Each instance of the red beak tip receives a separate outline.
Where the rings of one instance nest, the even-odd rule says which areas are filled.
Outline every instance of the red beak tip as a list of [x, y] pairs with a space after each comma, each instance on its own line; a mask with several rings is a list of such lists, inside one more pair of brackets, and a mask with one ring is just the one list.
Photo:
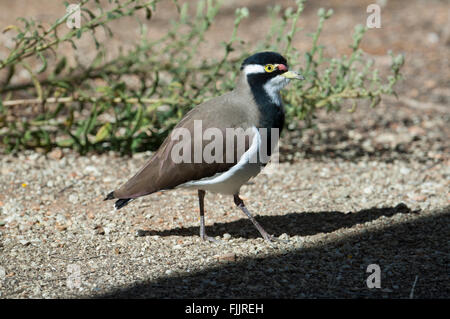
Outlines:
[[287, 71], [288, 70], [287, 66], [283, 64], [279, 64], [278, 67], [279, 70], [283, 71]]

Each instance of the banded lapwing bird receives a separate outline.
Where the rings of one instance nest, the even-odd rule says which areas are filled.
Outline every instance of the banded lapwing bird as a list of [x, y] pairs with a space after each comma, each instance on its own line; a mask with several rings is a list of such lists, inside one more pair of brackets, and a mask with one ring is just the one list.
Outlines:
[[233, 195], [235, 204], [248, 216], [265, 240], [270, 241], [274, 238], [266, 232], [250, 213], [239, 196], [241, 186], [259, 173], [267, 161], [274, 148], [286, 118], [279, 91], [293, 79], [303, 80], [302, 75], [289, 70], [286, 58], [275, 52], [259, 52], [244, 60], [241, 67], [241, 73], [234, 90], [196, 106], [182, 119], [151, 158], [134, 176], [118, 189], [108, 194], [105, 200], [116, 199], [115, 208], [120, 209], [134, 199], [160, 191], [178, 188], [192, 188], [198, 190], [200, 213], [200, 237], [204, 240], [215, 240], [205, 234], [204, 199], [206, 191], [224, 194]]

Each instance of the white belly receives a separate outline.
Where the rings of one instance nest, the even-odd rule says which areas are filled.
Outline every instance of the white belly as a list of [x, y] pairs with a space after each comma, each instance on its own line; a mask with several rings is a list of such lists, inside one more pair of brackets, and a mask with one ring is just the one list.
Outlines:
[[185, 183], [176, 187], [185, 188], [191, 188], [200, 189], [216, 193], [226, 194], [230, 195], [239, 194], [240, 187], [244, 184], [251, 178], [257, 175], [261, 170], [261, 165], [254, 163], [250, 163], [246, 165], [231, 173], [227, 172], [217, 174], [212, 177], [190, 182]]

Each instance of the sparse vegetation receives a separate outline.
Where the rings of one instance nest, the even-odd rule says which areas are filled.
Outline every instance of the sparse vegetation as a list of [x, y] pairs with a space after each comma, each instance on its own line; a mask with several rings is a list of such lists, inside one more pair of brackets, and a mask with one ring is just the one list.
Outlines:
[[[313, 43], [311, 51], [300, 53], [291, 42], [298, 31], [296, 24], [303, 10], [305, 0], [296, 0], [296, 7], [282, 11], [278, 5], [269, 9], [272, 23], [264, 40], [252, 48], [238, 38], [237, 33], [242, 20], [249, 16], [248, 8], [236, 8], [232, 37], [224, 44], [221, 60], [205, 59], [198, 63], [198, 48], [220, 10], [220, 2], [211, 0], [198, 0], [195, 15], [188, 14], [191, 3], [180, 4], [175, 0], [179, 18], [172, 22], [170, 29], [157, 40], [149, 40], [146, 24], [141, 23], [141, 34], [133, 49], [106, 60], [105, 47], [96, 37], [96, 30], [102, 28], [112, 37], [112, 32], [109, 26], [112, 22], [125, 16], [135, 16], [143, 10], [150, 21], [155, 14], [155, 1], [130, 0], [126, 1], [110, 0], [107, 11], [98, 1], [82, 0], [80, 4], [82, 18], [81, 29], [69, 29], [65, 26], [69, 13], [47, 28], [36, 21], [20, 18], [17, 25], [7, 26], [2, 32], [15, 32], [14, 44], [6, 58], [0, 61], [0, 71], [5, 74], [0, 87], [0, 146], [10, 153], [25, 148], [41, 148], [47, 151], [56, 146], [73, 148], [80, 152], [113, 150], [126, 154], [157, 148], [169, 131], [189, 109], [203, 101], [233, 88], [241, 60], [250, 53], [262, 50], [273, 50], [283, 53], [307, 79], [284, 93], [288, 124], [304, 120], [310, 123], [316, 110], [322, 108], [338, 112], [345, 101], [352, 100], [355, 108], [357, 100], [368, 99], [373, 107], [378, 104], [383, 94], [394, 94], [394, 85], [400, 78], [400, 70], [404, 61], [402, 55], [392, 56], [391, 75], [385, 78], [381, 77], [371, 61], [363, 58], [359, 45], [366, 29], [356, 25], [350, 46], [352, 51], [351, 55], [329, 59], [323, 56], [324, 46], [318, 42], [325, 21], [333, 15], [332, 10], [319, 9], [318, 14], [318, 26], [316, 32], [310, 35]], [[78, 39], [85, 33], [91, 34], [97, 55], [88, 66], [69, 67], [66, 56], [58, 51], [61, 43], [69, 42], [76, 51]], [[28, 83], [15, 84], [10, 81], [20, 70], [27, 70], [32, 80]], [[17, 92], [29, 92], [33, 99], [17, 99]], [[86, 5], [89, 1], [96, 4], [97, 10], [89, 10]], [[29, 62], [39, 59], [39, 67], [34, 69]], [[231, 51], [240, 52], [237, 58], [230, 58]], [[58, 58], [56, 63], [48, 62], [51, 55]], [[138, 84], [130, 84], [129, 78], [136, 79]], [[38, 78], [45, 73], [44, 80]]]

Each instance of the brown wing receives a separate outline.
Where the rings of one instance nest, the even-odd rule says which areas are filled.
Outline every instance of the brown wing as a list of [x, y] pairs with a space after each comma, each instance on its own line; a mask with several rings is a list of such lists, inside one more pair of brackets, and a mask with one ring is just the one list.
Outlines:
[[[169, 135], [155, 154], [144, 166], [144, 167], [127, 182], [117, 190], [113, 192], [113, 196], [120, 199], [140, 197], [161, 190], [172, 189], [179, 185], [189, 181], [202, 179], [227, 170], [236, 164], [242, 153], [248, 149], [252, 136], [246, 134], [244, 150], [237, 151], [233, 147], [231, 156], [227, 157], [226, 136], [226, 128], [240, 128], [244, 130], [255, 125], [256, 120], [250, 109], [239, 107], [240, 101], [235, 101], [230, 95], [225, 95], [200, 105], [188, 113], [175, 128], [173, 132]], [[195, 163], [194, 140], [200, 137], [202, 152], [211, 141], [201, 139], [203, 132], [208, 128], [215, 128], [219, 129], [223, 138], [222, 142], [223, 148], [223, 161], [209, 163], [203, 162]], [[172, 157], [172, 150], [177, 143], [182, 143], [179, 139], [172, 139], [175, 129], [185, 128], [193, 139], [182, 139], [182, 142], [189, 145], [178, 144], [178, 149], [183, 145], [191, 149], [191, 158], [189, 162], [177, 163]], [[202, 120], [202, 134], [195, 135], [193, 123], [197, 120]], [[227, 118], [227, 125], [223, 124], [222, 118]], [[226, 158], [234, 160], [227, 162]], [[237, 138], [235, 138], [235, 146], [237, 143]]]

